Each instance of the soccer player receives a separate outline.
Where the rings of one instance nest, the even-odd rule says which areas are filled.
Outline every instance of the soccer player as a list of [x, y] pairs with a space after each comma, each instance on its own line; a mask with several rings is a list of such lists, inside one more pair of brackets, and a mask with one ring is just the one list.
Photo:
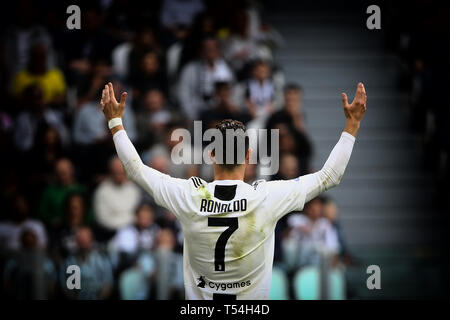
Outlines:
[[[174, 213], [181, 223], [184, 236], [184, 276], [186, 299], [269, 299], [274, 249], [274, 231], [277, 221], [289, 212], [302, 210], [305, 203], [327, 190], [339, 184], [349, 160], [360, 124], [366, 110], [366, 92], [362, 83], [358, 84], [354, 100], [350, 105], [346, 94], [342, 92], [342, 98], [346, 123], [343, 132], [324, 165], [320, 171], [290, 180], [267, 182], [261, 179], [250, 185], [243, 181], [245, 169], [249, 161], [251, 151], [245, 143], [245, 162], [232, 164], [215, 161], [214, 152], [211, 153], [214, 169], [214, 181], [209, 183], [197, 177], [186, 179], [173, 178], [143, 164], [136, 150], [127, 136], [121, 121], [124, 112], [127, 93], [122, 93], [119, 103], [114, 96], [112, 83], [108, 83], [104, 88], [100, 104], [108, 123], [118, 155], [129, 177], [153, 196], [156, 202]], [[244, 135], [245, 127], [240, 121], [224, 120], [216, 126], [224, 136], [227, 129], [232, 129]]]

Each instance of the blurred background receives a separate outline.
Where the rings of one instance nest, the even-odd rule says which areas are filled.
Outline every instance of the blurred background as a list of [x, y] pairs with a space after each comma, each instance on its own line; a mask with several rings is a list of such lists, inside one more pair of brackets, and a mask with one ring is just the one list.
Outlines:
[[[145, 163], [172, 176], [183, 178], [198, 176], [212, 181], [212, 167], [172, 164], [169, 152], [180, 141], [170, 141], [170, 133], [177, 128], [192, 129], [192, 120], [202, 120], [204, 130], [226, 117], [241, 120], [250, 128], [280, 129], [280, 171], [272, 177], [260, 176], [258, 166], [248, 167], [245, 180], [250, 183], [258, 179], [290, 179], [320, 169], [343, 129], [344, 120], [339, 93], [346, 92], [351, 100], [358, 81], [365, 83], [369, 107], [341, 186], [308, 203], [303, 212], [290, 213], [279, 222], [276, 231], [276, 246], [271, 299], [387, 299], [440, 298], [448, 295], [449, 129], [450, 12], [448, 2], [427, 0], [407, 1], [347, 2], [307, 1], [161, 0], [144, 2], [116, 0], [90, 1], [41, 1], [19, 0], [2, 4], [0, 55], [0, 145], [1, 149], [0, 184], [0, 297], [4, 299], [183, 299], [182, 232], [173, 214], [155, 204], [140, 188], [126, 178], [98, 103], [103, 85], [110, 80], [118, 92], [129, 92], [123, 124]], [[82, 290], [67, 290], [66, 266], [80, 265]], [[81, 8], [81, 30], [68, 30], [66, 8], [73, 3]], [[368, 30], [366, 8], [373, 3], [381, 8], [381, 30]], [[381, 272], [381, 290], [368, 290], [366, 283], [369, 265], [379, 265]]]

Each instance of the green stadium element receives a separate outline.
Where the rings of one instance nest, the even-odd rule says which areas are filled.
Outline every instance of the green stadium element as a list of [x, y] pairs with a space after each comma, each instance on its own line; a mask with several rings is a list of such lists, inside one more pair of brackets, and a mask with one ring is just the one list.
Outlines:
[[133, 268], [125, 271], [121, 274], [119, 281], [119, 287], [120, 295], [122, 300], [143, 300], [147, 299], [149, 291], [149, 287], [148, 282], [144, 274], [138, 269]]
[[[295, 297], [298, 300], [320, 300], [322, 295], [321, 294], [320, 269], [316, 267], [306, 267], [296, 272], [293, 281]], [[329, 270], [328, 277], [328, 288], [327, 299], [332, 300], [345, 300], [345, 281], [343, 272], [337, 269]]]
[[272, 274], [272, 278], [270, 294], [269, 299], [272, 300], [288, 300], [288, 281], [286, 276], [284, 272], [281, 268], [275, 267], [273, 267]]

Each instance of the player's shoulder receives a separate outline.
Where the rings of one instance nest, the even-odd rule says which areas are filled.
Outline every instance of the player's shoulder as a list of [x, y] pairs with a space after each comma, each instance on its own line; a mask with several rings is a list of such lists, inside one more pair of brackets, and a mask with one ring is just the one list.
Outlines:
[[198, 188], [205, 187], [207, 184], [207, 182], [200, 178], [195, 176], [193, 176], [188, 179], [189, 183], [189, 185], [195, 189], [200, 189]]
[[267, 186], [270, 188], [279, 188], [285, 186], [291, 185], [293, 186], [298, 185], [300, 181], [300, 177], [298, 177], [293, 179], [279, 180], [272, 180], [267, 182]]
[[299, 179], [297, 177], [296, 179], [288, 180], [274, 180], [268, 181], [264, 179], [260, 179], [255, 181], [251, 184], [251, 186], [254, 190], [259, 191], [275, 189], [282, 188], [287, 185], [290, 184], [296, 183]]
[[261, 189], [266, 187], [267, 183], [268, 182], [264, 179], [259, 179], [250, 184], [254, 189], [255, 190]]

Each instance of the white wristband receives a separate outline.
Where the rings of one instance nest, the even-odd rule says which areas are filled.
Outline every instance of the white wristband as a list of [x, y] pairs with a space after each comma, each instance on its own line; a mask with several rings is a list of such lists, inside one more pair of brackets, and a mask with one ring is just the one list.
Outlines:
[[109, 129], [111, 129], [119, 125], [122, 125], [122, 119], [120, 118], [114, 118], [108, 121], [108, 125]]

